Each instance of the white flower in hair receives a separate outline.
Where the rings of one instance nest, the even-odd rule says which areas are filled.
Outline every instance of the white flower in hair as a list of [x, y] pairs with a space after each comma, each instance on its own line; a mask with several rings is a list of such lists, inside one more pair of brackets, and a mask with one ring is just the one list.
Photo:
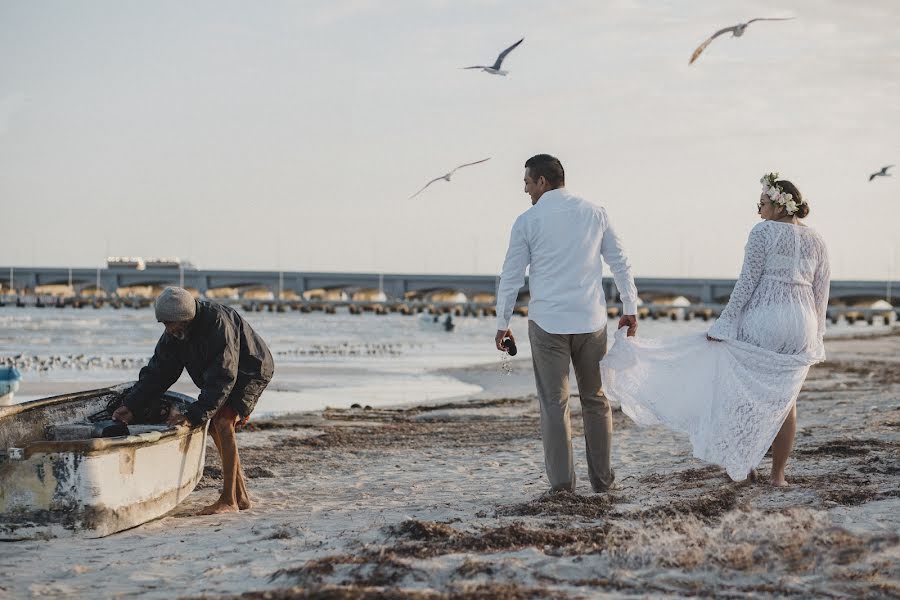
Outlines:
[[784, 204], [785, 210], [790, 216], [798, 211], [799, 207], [797, 203], [791, 199], [788, 199]]
[[782, 199], [784, 202], [788, 202], [792, 200], [793, 196], [789, 193], [782, 193]]
[[777, 187], [771, 186], [767, 192], [768, 196], [773, 202], [777, 202], [780, 198], [781, 192]]

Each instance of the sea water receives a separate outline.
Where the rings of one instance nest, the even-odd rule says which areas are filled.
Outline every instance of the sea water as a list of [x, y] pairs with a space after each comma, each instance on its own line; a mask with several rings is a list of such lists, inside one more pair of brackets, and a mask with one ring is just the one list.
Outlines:
[[[347, 313], [252, 312], [243, 315], [269, 345], [276, 363], [275, 376], [258, 404], [256, 416], [323, 409], [328, 406], [345, 408], [355, 405], [378, 407], [470, 397], [485, 392], [485, 382], [502, 394], [510, 369], [494, 346], [496, 324], [493, 318], [453, 317], [454, 331], [444, 331], [443, 316], [436, 321], [429, 315], [373, 314], [351, 315]], [[137, 379], [140, 368], [149, 358], [163, 330], [150, 309], [73, 309], [0, 307], [0, 364], [15, 362], [24, 376], [16, 403], [46, 396], [50, 386], [57, 393], [96, 388]], [[640, 321], [639, 334], [654, 337], [704, 331], [711, 323], [700, 321], [647, 320]], [[520, 350], [513, 363], [531, 363], [526, 319], [516, 316], [510, 324]], [[185, 372], [174, 389], [196, 396], [197, 390]], [[479, 369], [481, 376], [475, 379], [465, 377], [466, 369]], [[617, 320], [609, 320], [610, 334]], [[524, 390], [521, 380], [516, 391]]]

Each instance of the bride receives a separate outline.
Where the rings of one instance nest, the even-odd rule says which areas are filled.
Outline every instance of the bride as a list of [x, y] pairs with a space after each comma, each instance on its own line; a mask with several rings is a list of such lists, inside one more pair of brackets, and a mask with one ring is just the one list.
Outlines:
[[724, 310], [709, 332], [660, 340], [626, 337], [624, 328], [616, 333], [613, 347], [600, 364], [605, 395], [620, 402], [624, 413], [641, 425], [661, 424], [690, 436], [696, 458], [723, 466], [733, 480], [744, 480], [758, 465], [771, 445], [773, 453], [772, 486], [787, 486], [784, 473], [796, 430], [796, 400], [810, 366], [825, 359], [823, 339], [831, 274], [825, 244], [819, 233], [800, 222], [809, 212], [809, 206], [792, 182], [778, 179], [777, 172], [762, 177], [763, 190], [756, 208], [763, 221], [754, 226], [747, 241], [742, 271]]

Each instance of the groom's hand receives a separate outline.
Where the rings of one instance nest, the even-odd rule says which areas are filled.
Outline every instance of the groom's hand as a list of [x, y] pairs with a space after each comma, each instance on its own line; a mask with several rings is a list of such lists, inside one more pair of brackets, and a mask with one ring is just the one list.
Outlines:
[[498, 330], [496, 334], [495, 339], [496, 348], [502, 352], [506, 352], [506, 348], [503, 347], [502, 342], [507, 337], [511, 339], [515, 342], [515, 339], [510, 329], [504, 330]]
[[635, 336], [638, 325], [636, 315], [623, 315], [620, 319], [618, 324], [618, 328], [628, 327], [627, 336]]

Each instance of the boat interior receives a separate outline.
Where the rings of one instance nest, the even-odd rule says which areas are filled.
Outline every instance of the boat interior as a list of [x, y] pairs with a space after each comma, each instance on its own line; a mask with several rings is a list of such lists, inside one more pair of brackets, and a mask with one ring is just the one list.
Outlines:
[[[127, 425], [111, 419], [112, 412], [122, 403], [125, 394], [132, 384], [124, 384], [114, 387], [53, 397], [0, 408], [0, 458], [22, 458], [12, 455], [27, 453], [29, 447], [41, 446], [44, 450], [48, 449], [47, 442], [89, 442], [98, 438], [117, 439], [154, 432], [163, 432], [175, 429], [164, 423], [171, 408], [176, 407], [183, 412], [193, 399], [182, 394], [167, 392], [138, 417], [138, 423]], [[88, 450], [97, 445], [86, 444], [84, 449]]]

